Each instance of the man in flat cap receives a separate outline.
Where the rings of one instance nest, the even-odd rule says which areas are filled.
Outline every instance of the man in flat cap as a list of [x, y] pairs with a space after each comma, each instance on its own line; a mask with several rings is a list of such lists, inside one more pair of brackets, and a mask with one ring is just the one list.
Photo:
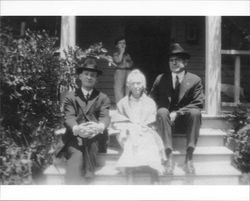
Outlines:
[[81, 67], [76, 68], [76, 72], [82, 85], [73, 92], [71, 92], [65, 97], [64, 104], [65, 122], [66, 132], [63, 138], [66, 148], [67, 163], [65, 180], [67, 184], [80, 184], [84, 182], [84, 177], [91, 175], [93, 176], [96, 164], [96, 155], [100, 147], [100, 140], [107, 134], [106, 129], [110, 122], [109, 112], [110, 104], [110, 100], [107, 95], [95, 89], [95, 87], [98, 77], [102, 72], [97, 69], [96, 61], [92, 58], [87, 58]]
[[151, 90], [150, 94], [156, 102], [158, 107], [157, 118], [157, 123], [158, 131], [162, 138], [165, 145], [167, 158], [166, 169], [166, 174], [173, 174], [174, 165], [173, 164], [172, 154], [173, 150], [172, 133], [180, 132], [180, 130], [185, 132], [187, 140], [187, 144], [185, 148], [186, 154], [184, 169], [187, 174], [194, 174], [195, 170], [193, 164], [193, 153], [198, 139], [201, 122], [201, 110], [203, 106], [204, 99], [202, 82], [200, 78], [196, 75], [186, 71], [190, 55], [177, 43], [170, 45], [169, 65], [171, 73], [160, 74], [156, 79]]

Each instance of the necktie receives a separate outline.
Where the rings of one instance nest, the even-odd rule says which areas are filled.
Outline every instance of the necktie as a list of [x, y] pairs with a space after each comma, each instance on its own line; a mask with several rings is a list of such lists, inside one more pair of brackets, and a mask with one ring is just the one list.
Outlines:
[[171, 110], [178, 110], [178, 100], [179, 94], [180, 84], [178, 76], [176, 76], [175, 82], [172, 94], [172, 99], [170, 104]]
[[175, 86], [175, 90], [178, 90], [180, 84], [179, 79], [179, 78], [176, 74]]
[[90, 98], [90, 94], [88, 92], [85, 96], [86, 101], [88, 102], [89, 98]]

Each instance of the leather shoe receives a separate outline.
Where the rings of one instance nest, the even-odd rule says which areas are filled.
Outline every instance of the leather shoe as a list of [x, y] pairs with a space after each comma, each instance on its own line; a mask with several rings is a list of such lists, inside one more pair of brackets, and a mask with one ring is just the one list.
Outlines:
[[185, 170], [186, 174], [193, 175], [195, 174], [195, 169], [193, 163], [193, 161], [192, 160], [188, 160], [185, 164], [184, 167], [184, 172]]

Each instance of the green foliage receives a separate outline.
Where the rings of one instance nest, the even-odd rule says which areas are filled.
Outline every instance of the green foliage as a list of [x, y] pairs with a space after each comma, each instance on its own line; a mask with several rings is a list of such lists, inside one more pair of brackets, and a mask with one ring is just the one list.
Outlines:
[[1, 140], [0, 144], [1, 152], [0, 158], [1, 172], [1, 183], [6, 184], [15, 184], [31, 182], [31, 173], [34, 178], [37, 173], [42, 171], [51, 161], [51, 157], [53, 154], [53, 147], [56, 140], [54, 136], [54, 129], [62, 124], [60, 121], [61, 117], [58, 99], [58, 86], [62, 72], [60, 66], [60, 62], [59, 58], [56, 54], [55, 44], [57, 39], [49, 36], [45, 31], [41, 32], [32, 32], [28, 30], [23, 38], [14, 38], [10, 31], [5, 27], [1, 27], [0, 44], [0, 63], [1, 67], [0, 71], [1, 91]]
[[234, 155], [233, 160], [237, 167], [243, 172], [250, 172], [250, 108], [239, 105], [232, 113], [229, 117], [229, 120], [233, 126], [233, 130], [231, 132], [228, 137], [227, 142], [229, 144], [233, 142], [234, 146], [234, 151], [235, 151]]

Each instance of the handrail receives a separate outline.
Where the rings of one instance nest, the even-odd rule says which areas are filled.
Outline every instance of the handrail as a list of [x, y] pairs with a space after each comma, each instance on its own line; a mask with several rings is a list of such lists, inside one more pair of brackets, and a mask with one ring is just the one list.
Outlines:
[[233, 50], [221, 50], [221, 54], [232, 55], [250, 55], [250, 50], [235, 50], [231, 49]]
[[221, 54], [228, 55], [235, 55], [234, 62], [234, 88], [235, 86], [234, 95], [234, 102], [232, 103], [228, 103], [225, 105], [236, 105], [240, 103], [240, 84], [241, 68], [241, 59], [240, 57], [244, 55], [250, 55], [250, 50], [221, 50]]

